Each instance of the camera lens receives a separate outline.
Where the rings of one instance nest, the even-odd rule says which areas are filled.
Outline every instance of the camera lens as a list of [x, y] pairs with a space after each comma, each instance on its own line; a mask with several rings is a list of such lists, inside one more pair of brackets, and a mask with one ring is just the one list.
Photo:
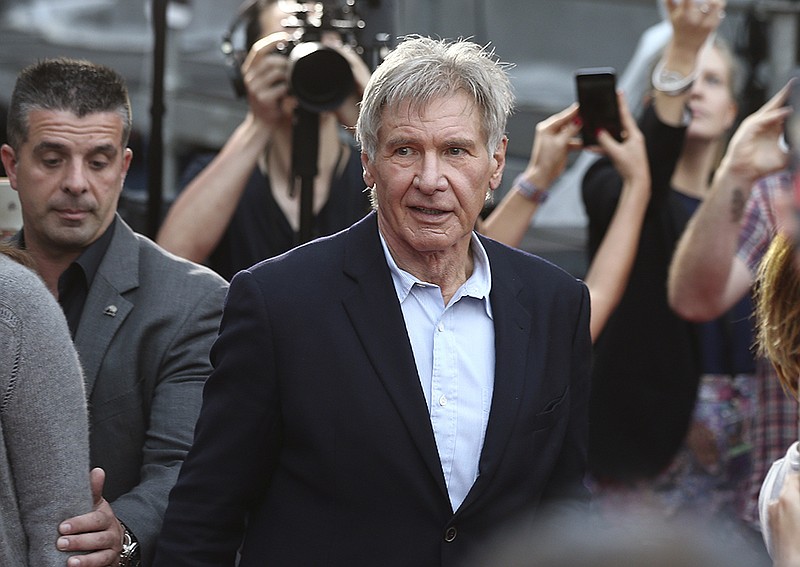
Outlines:
[[350, 66], [346, 59], [335, 50], [319, 43], [310, 42], [297, 44], [289, 54], [290, 64], [289, 72], [291, 92], [298, 100], [299, 104], [310, 111], [321, 112], [335, 109], [347, 98], [354, 88], [354, 80]]

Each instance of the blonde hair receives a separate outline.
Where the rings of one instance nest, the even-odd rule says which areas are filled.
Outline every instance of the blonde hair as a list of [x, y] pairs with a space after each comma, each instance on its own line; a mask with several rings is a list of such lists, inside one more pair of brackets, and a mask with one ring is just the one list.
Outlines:
[[786, 235], [778, 234], [773, 240], [758, 269], [755, 292], [757, 335], [757, 345], [759, 354], [767, 357], [773, 364], [784, 389], [797, 399], [798, 395], [798, 378], [800, 374], [800, 275], [795, 260], [795, 245]]

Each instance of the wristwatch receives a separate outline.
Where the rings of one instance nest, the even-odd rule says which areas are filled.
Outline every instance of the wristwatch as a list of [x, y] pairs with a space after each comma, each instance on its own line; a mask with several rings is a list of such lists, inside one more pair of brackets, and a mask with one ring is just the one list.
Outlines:
[[120, 523], [124, 530], [122, 545], [119, 562], [119, 567], [141, 567], [141, 555], [138, 542], [130, 530], [121, 522]]

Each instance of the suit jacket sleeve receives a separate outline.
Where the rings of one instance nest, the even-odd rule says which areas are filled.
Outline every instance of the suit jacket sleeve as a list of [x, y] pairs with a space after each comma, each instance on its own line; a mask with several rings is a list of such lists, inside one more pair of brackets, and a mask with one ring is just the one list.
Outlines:
[[[204, 394], [205, 402], [196, 428], [194, 444], [187, 457], [179, 480], [171, 494], [154, 565], [232, 566], [241, 538], [249, 504], [256, 501], [268, 482], [278, 444], [279, 431], [274, 380], [267, 378], [275, 373], [271, 365], [273, 340], [266, 307], [252, 275], [243, 271], [233, 279], [227, 298], [218, 340], [211, 351], [215, 368], [206, 385]], [[213, 499], [196, 499], [197, 494], [214, 494]], [[204, 524], [198, 528], [199, 518]]]
[[200, 411], [203, 385], [211, 370], [208, 354], [218, 329], [222, 301], [221, 292], [202, 296], [177, 329], [168, 348], [164, 350], [159, 372], [149, 404], [149, 422], [142, 454], [140, 481], [133, 489], [114, 500], [112, 506], [118, 518], [134, 533], [140, 544], [145, 565], [149, 564], [155, 550], [155, 542], [167, 504], [170, 489], [174, 486], [183, 460], [191, 445], [195, 421]]
[[[91, 446], [93, 463], [106, 469], [105, 495], [117, 516], [133, 533], [139, 542], [144, 566], [150, 565], [169, 495], [191, 443], [201, 403], [203, 385], [211, 372], [209, 352], [217, 335], [227, 283], [207, 269], [171, 258], [151, 243], [140, 238], [138, 246], [138, 285], [129, 290], [117, 281], [112, 285], [122, 293], [114, 299], [120, 310], [114, 319], [121, 319], [127, 305], [132, 306], [104, 354], [102, 368], [93, 384], [90, 398], [93, 429]], [[104, 349], [88, 344], [82, 354], [95, 356]], [[117, 276], [126, 269], [111, 266], [103, 273], [110, 277]], [[112, 319], [101, 314], [87, 320], [100, 325]], [[119, 253], [107, 259], [121, 262], [132, 255]]]

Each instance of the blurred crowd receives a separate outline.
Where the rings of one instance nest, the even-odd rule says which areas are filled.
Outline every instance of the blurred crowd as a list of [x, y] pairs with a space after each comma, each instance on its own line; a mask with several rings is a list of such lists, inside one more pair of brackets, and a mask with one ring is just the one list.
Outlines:
[[[323, 565], [800, 565], [800, 504], [798, 435], [800, 183], [800, 119], [794, 116], [796, 77], [753, 106], [753, 71], [720, 32], [726, 0], [658, 0], [662, 21], [644, 32], [626, 70], [584, 69], [587, 79], [612, 81], [534, 125], [528, 161], [500, 198], [495, 193], [509, 175], [507, 121], [516, 104], [507, 62], [475, 42], [406, 35], [373, 66], [354, 42], [349, 11], [331, 13], [333, 4], [246, 0], [233, 18], [247, 35], [244, 49], [228, 44], [228, 69], [247, 110], [222, 147], [191, 155], [155, 238], [139, 234], [118, 208], [133, 161], [131, 96], [120, 73], [104, 64], [64, 57], [39, 60], [17, 75], [0, 153], [7, 178], [0, 188], [6, 206], [0, 255], [0, 564], [34, 566]], [[577, 276], [521, 248], [542, 205], [567, 184], [579, 193], [588, 222], [586, 272]]]

